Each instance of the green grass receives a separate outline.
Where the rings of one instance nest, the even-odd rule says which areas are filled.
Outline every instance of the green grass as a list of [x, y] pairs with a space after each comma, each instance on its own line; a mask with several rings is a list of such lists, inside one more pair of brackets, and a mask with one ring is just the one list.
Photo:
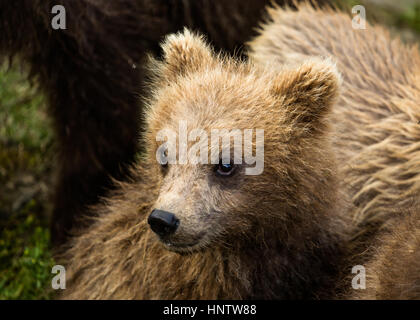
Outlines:
[[397, 22], [399, 26], [409, 27], [410, 28], [414, 30], [418, 33], [420, 34], [420, 4], [416, 4], [415, 6], [406, 10], [398, 17]]
[[0, 138], [4, 144], [6, 138], [8, 143], [21, 144], [26, 148], [36, 151], [45, 151], [51, 141], [51, 130], [45, 112], [43, 97], [39, 94], [37, 94], [35, 88], [30, 86], [24, 75], [16, 68], [8, 70], [5, 64], [0, 69], [0, 104], [1, 108], [0, 113]]
[[50, 291], [46, 290], [51, 282], [51, 269], [54, 264], [50, 251], [49, 244], [50, 242], [48, 229], [41, 223], [34, 212], [38, 209], [34, 199], [32, 199], [19, 213], [21, 219], [15, 219], [15, 224], [11, 223], [7, 229], [3, 230], [0, 237], [0, 299], [45, 299], [50, 298]]
[[30, 86], [24, 74], [17, 68], [8, 69], [4, 64], [0, 69], [0, 299], [46, 299], [50, 297], [49, 289], [52, 276], [51, 271], [53, 260], [51, 255], [48, 222], [49, 203], [48, 199], [51, 176], [52, 150], [52, 137], [51, 126], [46, 116], [44, 99], [34, 88]]

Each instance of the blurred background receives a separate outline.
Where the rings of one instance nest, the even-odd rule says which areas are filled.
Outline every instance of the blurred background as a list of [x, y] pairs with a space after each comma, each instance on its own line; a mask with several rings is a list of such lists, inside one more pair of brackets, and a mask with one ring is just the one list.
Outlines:
[[[47, 115], [45, 99], [36, 89], [36, 83], [28, 83], [25, 68], [16, 61], [12, 64], [6, 63], [0, 66], [0, 299], [50, 299], [52, 294], [45, 290], [51, 283], [51, 268], [54, 264], [51, 251], [49, 228], [49, 221], [51, 210], [51, 198], [56, 148], [50, 120]], [[349, 7], [359, 4], [365, 5], [368, 20], [387, 25], [393, 34], [401, 37], [407, 42], [420, 42], [420, 0], [367, 0], [363, 1], [337, 0], [335, 3]]]

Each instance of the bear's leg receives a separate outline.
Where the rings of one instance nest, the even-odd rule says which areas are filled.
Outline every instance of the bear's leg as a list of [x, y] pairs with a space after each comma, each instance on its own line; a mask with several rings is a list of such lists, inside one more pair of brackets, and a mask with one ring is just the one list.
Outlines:
[[[142, 93], [142, 81], [144, 77], [141, 62], [145, 51], [156, 53], [157, 44], [162, 36], [171, 30], [163, 13], [165, 9], [154, 5], [150, 0], [133, 2], [129, 0], [114, 2], [110, 5], [108, 1], [98, 0], [90, 2], [79, 0], [75, 2], [67, 1], [64, 5], [67, 12], [67, 30], [54, 30], [40, 38], [47, 44], [39, 56], [35, 54], [29, 59], [32, 66], [40, 65], [40, 80], [49, 101], [50, 113], [53, 117], [57, 141], [59, 147], [57, 181], [54, 198], [54, 206], [51, 224], [52, 240], [55, 245], [64, 243], [73, 227], [80, 228], [82, 219], [78, 219], [82, 213], [87, 214], [86, 208], [99, 200], [111, 186], [111, 178], [122, 179], [127, 176], [127, 169], [138, 151], [138, 137], [141, 126], [141, 106], [139, 97]], [[153, 23], [144, 25], [137, 20], [141, 17], [150, 19]], [[47, 5], [42, 12], [48, 12]]]

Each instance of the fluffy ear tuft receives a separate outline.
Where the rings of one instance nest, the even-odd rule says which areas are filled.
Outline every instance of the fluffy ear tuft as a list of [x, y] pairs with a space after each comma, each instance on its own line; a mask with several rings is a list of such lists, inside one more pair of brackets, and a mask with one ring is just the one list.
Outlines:
[[275, 95], [281, 97], [285, 111], [285, 118], [288, 123], [292, 123], [297, 128], [302, 128], [307, 132], [323, 132], [325, 127], [325, 123], [324, 119], [329, 113], [338, 95], [341, 82], [341, 77], [334, 63], [329, 59], [311, 58], [302, 63], [297, 69], [289, 70], [284, 70], [274, 82], [272, 89]]
[[181, 32], [167, 36], [162, 45], [164, 55], [163, 70], [163, 74], [167, 79], [172, 80], [181, 75], [194, 71], [199, 71], [204, 66], [214, 61], [213, 53], [210, 47], [206, 43], [203, 36], [194, 34], [186, 28], [184, 28], [183, 32]]

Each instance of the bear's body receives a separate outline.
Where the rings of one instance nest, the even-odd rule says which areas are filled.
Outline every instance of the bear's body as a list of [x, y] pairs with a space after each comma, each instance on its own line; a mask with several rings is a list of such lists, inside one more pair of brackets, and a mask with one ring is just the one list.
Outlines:
[[[274, 9], [269, 10], [272, 21], [263, 28], [262, 35], [250, 43], [250, 55], [254, 60], [273, 65], [280, 64], [293, 64], [313, 56], [329, 56], [333, 58], [344, 80], [339, 100], [333, 109], [332, 122], [333, 149], [338, 161], [339, 175], [343, 178], [341, 188], [352, 202], [350, 216], [359, 229], [349, 246], [345, 283], [341, 284], [343, 292], [347, 292], [346, 296], [358, 298], [381, 299], [418, 298], [420, 268], [418, 263], [419, 235], [418, 213], [412, 212], [413, 200], [419, 195], [420, 187], [420, 109], [418, 105], [420, 98], [420, 56], [417, 48], [404, 45], [397, 39], [391, 39], [388, 32], [381, 27], [368, 25], [366, 30], [353, 30], [350, 18], [346, 14], [325, 10], [316, 10], [303, 5], [298, 12]], [[368, 275], [367, 290], [353, 291], [351, 287], [350, 267], [364, 264]], [[383, 226], [389, 219], [393, 227], [384, 235]]]
[[367, 262], [364, 266], [366, 271], [366, 289], [354, 291], [348, 296], [353, 299], [390, 299], [394, 300], [399, 299], [420, 299], [420, 211], [414, 205], [413, 209], [399, 215], [392, 219], [389, 224], [372, 243], [370, 249], [363, 254], [366, 258]]
[[[165, 61], [153, 63], [155, 78], [147, 116], [148, 130], [146, 137], [148, 148], [147, 157], [133, 169], [133, 181], [119, 184], [119, 189], [101, 206], [95, 209], [100, 216], [86, 233], [74, 239], [66, 255], [69, 280], [63, 298], [117, 299], [150, 298], [174, 299], [223, 298], [317, 298], [332, 297], [351, 245], [350, 237], [358, 234], [357, 225], [382, 224], [394, 203], [404, 208], [406, 197], [416, 193], [419, 186], [416, 167], [420, 154], [415, 148], [420, 132], [417, 122], [420, 116], [414, 105], [419, 97], [419, 83], [413, 71], [420, 63], [418, 52], [390, 39], [383, 30], [352, 30], [350, 17], [330, 11], [317, 11], [303, 5], [298, 12], [279, 9], [271, 10], [272, 22], [266, 25], [261, 35], [251, 45], [251, 58], [258, 63], [245, 63], [214, 56], [201, 39], [188, 33], [169, 37], [163, 47]], [[241, 129], [264, 129], [264, 173], [256, 176], [243, 175], [244, 166], [237, 166], [231, 177], [217, 176], [220, 166], [213, 170], [211, 165], [171, 165], [160, 168], [155, 156], [158, 149], [157, 134], [162, 128], [176, 130], [183, 119], [188, 121], [188, 129], [202, 128], [208, 132], [214, 128]], [[175, 233], [159, 240], [146, 223], [153, 209], [172, 211], [179, 219], [180, 223]], [[334, 104], [339, 91], [340, 77], [330, 60], [310, 59], [312, 55], [333, 55], [344, 78], [341, 98]]]
[[301, 6], [299, 11], [269, 9], [272, 22], [263, 27], [262, 35], [250, 43], [251, 58], [271, 65], [294, 64], [313, 56], [332, 57], [343, 77], [343, 83], [339, 100], [333, 109], [332, 126], [333, 147], [343, 178], [343, 186], [355, 206], [353, 218], [359, 221], [382, 221], [397, 208], [404, 210], [412, 206], [412, 198], [418, 195], [420, 190], [420, 123], [420, 109], [418, 105], [420, 98], [420, 56], [417, 48], [404, 45], [397, 39], [391, 39], [388, 32], [381, 27], [367, 24], [367, 29], [352, 29], [352, 22], [348, 14], [326, 9], [316, 10], [308, 6]]

